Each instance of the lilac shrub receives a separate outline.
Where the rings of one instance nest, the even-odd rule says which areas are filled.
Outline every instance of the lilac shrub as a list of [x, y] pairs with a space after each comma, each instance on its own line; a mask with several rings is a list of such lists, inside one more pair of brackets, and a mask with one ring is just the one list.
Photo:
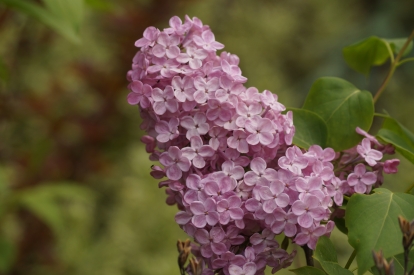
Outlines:
[[129, 104], [138, 106], [142, 119], [141, 129], [147, 133], [142, 139], [152, 161], [158, 161], [163, 166], [153, 166], [151, 174], [156, 179], [167, 178], [158, 185], [167, 188], [167, 204], [176, 204], [180, 210], [174, 218], [177, 223], [197, 243], [192, 246], [192, 252], [203, 266], [203, 274], [264, 274], [265, 266], [270, 266], [273, 273], [292, 264], [296, 251], [289, 253], [274, 239], [276, 235], [283, 234], [297, 244], [314, 250], [318, 239], [322, 235], [329, 236], [335, 226], [331, 218], [332, 210], [342, 205], [344, 197], [357, 193], [369, 193], [373, 187], [381, 186], [383, 179], [382, 173], [396, 173], [399, 160], [395, 159], [381, 162], [384, 154], [393, 154], [393, 147], [378, 142], [375, 138], [359, 128], [355, 130], [363, 136], [362, 142], [354, 148], [341, 152], [315, 145], [306, 150], [292, 144], [295, 131], [292, 112], [278, 101], [278, 96], [266, 90], [260, 93], [257, 88], [244, 86], [248, 78], [242, 76], [238, 56], [226, 52], [216, 53], [225, 46], [216, 41], [213, 32], [198, 19], [186, 16], [184, 24], [177, 16], [170, 19], [170, 27], [161, 31], [154, 27], [147, 27], [142, 38], [136, 41], [135, 46], [140, 48], [133, 59], [132, 68], [127, 74], [130, 92], [127, 98]]

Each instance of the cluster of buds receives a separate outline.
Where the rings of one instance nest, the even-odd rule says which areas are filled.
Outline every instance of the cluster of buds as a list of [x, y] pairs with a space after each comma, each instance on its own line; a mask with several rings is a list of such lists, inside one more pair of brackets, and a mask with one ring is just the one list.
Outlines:
[[[399, 215], [398, 219], [401, 231], [403, 236], [402, 239], [402, 243], [404, 250], [404, 275], [412, 275], [414, 272], [414, 265], [409, 271], [409, 256], [411, 251], [414, 246], [414, 219], [410, 222], [403, 217]], [[384, 257], [381, 250], [378, 252], [372, 251], [375, 265], [380, 275], [384, 274], [385, 275], [394, 275], [395, 273], [394, 260], [387, 261]]]
[[[151, 174], [156, 179], [168, 178], [159, 184], [167, 189], [167, 204], [177, 205], [180, 210], [174, 219], [186, 233], [195, 239], [196, 245], [192, 245], [192, 253], [197, 256], [197, 271], [202, 267], [202, 274], [263, 274], [267, 265], [275, 272], [290, 265], [297, 251], [289, 253], [274, 239], [276, 235], [283, 234], [297, 244], [314, 249], [318, 238], [323, 235], [329, 235], [335, 224], [329, 220], [332, 206], [342, 204], [344, 195], [369, 192], [373, 186], [382, 182], [382, 172], [395, 173], [399, 160], [380, 162], [384, 153], [391, 153], [390, 147], [382, 145], [373, 137], [358, 128], [359, 133], [365, 136], [360, 145], [340, 154], [329, 148], [323, 149], [315, 144], [305, 151], [291, 144], [295, 131], [292, 112], [286, 112], [276, 95], [266, 90], [260, 93], [256, 88], [243, 85], [248, 79], [241, 74], [238, 56], [226, 52], [216, 55], [225, 46], [216, 41], [213, 32], [197, 18], [186, 17], [184, 23], [177, 16], [170, 19], [170, 27], [161, 31], [151, 26], [144, 31], [144, 37], [134, 43], [140, 49], [133, 59], [132, 69], [126, 75], [130, 82], [128, 98], [129, 105], [138, 105], [143, 122], [140, 127], [148, 133], [142, 138], [151, 160], [160, 162], [163, 166], [153, 166]], [[196, 274], [191, 269], [187, 269], [188, 274]]]
[[373, 256], [375, 264], [380, 274], [381, 275], [395, 275], [394, 266], [394, 262], [392, 258], [389, 262], [384, 258], [382, 250], [381, 250], [378, 252], [373, 251]]
[[401, 216], [398, 217], [400, 228], [403, 234], [403, 240], [402, 242], [404, 250], [409, 251], [413, 248], [414, 244], [414, 220], [410, 222]]

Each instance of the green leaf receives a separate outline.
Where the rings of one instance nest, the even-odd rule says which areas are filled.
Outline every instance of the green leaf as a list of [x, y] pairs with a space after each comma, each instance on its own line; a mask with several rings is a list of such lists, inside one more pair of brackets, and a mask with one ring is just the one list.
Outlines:
[[355, 132], [357, 126], [366, 131], [368, 131], [372, 123], [374, 114], [374, 105], [371, 93], [367, 91], [363, 91], [358, 89], [351, 83], [342, 79], [334, 77], [323, 77], [314, 82], [304, 104], [303, 109], [312, 111], [320, 116], [326, 123], [328, 131], [327, 147], [331, 147], [336, 151], [340, 151], [351, 148], [361, 141], [362, 137]]
[[328, 133], [326, 124], [320, 116], [313, 112], [308, 110], [292, 108], [288, 108], [293, 112], [293, 120], [295, 127], [295, 134], [293, 140], [293, 144], [303, 148], [308, 149], [312, 145], [316, 144], [322, 146], [320, 147], [325, 147], [326, 142]]
[[[396, 39], [387, 39], [381, 38], [374, 36], [370, 37], [346, 47], [343, 50], [343, 55], [346, 62], [352, 69], [365, 75], [368, 75], [372, 66], [378, 66], [383, 64], [389, 59], [391, 54], [396, 54], [400, 51], [407, 39], [406, 38]], [[412, 49], [412, 40], [404, 52], [403, 56], [407, 55]], [[389, 53], [391, 49], [392, 53]]]
[[318, 260], [325, 272], [329, 275], [354, 275], [351, 271], [342, 267], [338, 264], [337, 255], [335, 248], [333, 244], [329, 238], [325, 236], [319, 238], [313, 257]]
[[375, 264], [372, 257], [372, 250], [378, 251], [382, 249], [385, 259], [403, 252], [402, 242], [402, 235], [398, 223], [398, 216], [401, 215], [411, 221], [414, 217], [414, 196], [402, 193], [393, 193], [387, 189], [380, 188], [374, 190], [375, 193], [370, 195], [360, 194], [354, 194], [348, 202], [346, 214], [346, 225], [348, 229], [348, 241], [357, 252], [358, 274], [361, 275]]
[[8, 274], [8, 272], [12, 266], [16, 256], [16, 248], [15, 246], [10, 240], [3, 237], [0, 237], [0, 272], [3, 274]]
[[63, 206], [62, 202], [67, 201], [80, 201], [86, 203], [88, 203], [94, 199], [94, 195], [89, 189], [72, 183], [64, 183], [55, 184], [51, 183], [43, 184], [29, 189], [23, 190], [18, 194], [16, 196], [17, 204], [35, 214], [41, 219], [57, 234], [63, 232], [65, 227], [65, 217], [63, 214]]
[[381, 65], [387, 61], [390, 56], [390, 54], [387, 48], [387, 42], [380, 38], [375, 36], [370, 37], [349, 46], [345, 47], [343, 50], [343, 55], [346, 62], [352, 69], [365, 75], [368, 75], [370, 70], [372, 66], [376, 66]]
[[296, 269], [291, 269], [290, 271], [298, 275], [325, 275], [327, 274], [323, 271], [314, 267], [306, 266]]
[[406, 128], [393, 118], [389, 117], [384, 120], [382, 127], [378, 132], [377, 137], [384, 141], [384, 142], [392, 144], [397, 149], [395, 150], [402, 155], [408, 160], [414, 164], [414, 134]]
[[83, 0], [43, 0], [45, 7], [30, 1], [24, 0], [0, 0], [0, 3], [4, 3], [8, 6], [35, 18], [53, 29], [61, 35], [72, 42], [78, 44], [80, 43], [79, 29], [83, 12]]
[[[392, 258], [394, 261], [395, 274], [404, 274], [404, 261], [405, 263], [404, 257], [404, 253], [402, 253], [397, 255], [396, 255], [388, 259], [388, 263]], [[414, 265], [414, 250], [411, 250], [408, 259], [408, 268], [413, 267]]]
[[348, 229], [347, 229], [345, 224], [345, 220], [346, 219], [342, 218], [335, 217], [333, 220], [335, 223], [336, 228], [344, 234], [347, 235], [348, 233]]
[[[390, 44], [392, 51], [393, 49], [394, 54], [398, 54], [407, 40], [407, 38], [402, 38], [398, 39], [383, 39], [386, 41]], [[413, 47], [413, 43], [411, 40], [407, 47], [402, 56], [404, 56], [408, 55], [411, 51]]]

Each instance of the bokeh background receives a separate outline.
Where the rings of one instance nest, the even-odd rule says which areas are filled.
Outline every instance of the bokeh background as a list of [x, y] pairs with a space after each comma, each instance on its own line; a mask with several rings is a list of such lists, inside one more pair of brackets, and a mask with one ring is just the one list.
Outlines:
[[[384, 78], [389, 64], [373, 68], [369, 79], [348, 68], [342, 58], [341, 48], [371, 35], [389, 38], [407, 37], [414, 27], [414, 1], [362, 0], [333, 1], [315, 0], [276, 1], [272, 0], [178, 0], [75, 0], [72, 9], [56, 10], [54, 20], [63, 24], [61, 29], [20, 2], [27, 2], [47, 11], [52, 6], [50, 0], [0, 0], [0, 274], [27, 275], [135, 275], [178, 274], [176, 240], [187, 238], [174, 221], [175, 207], [166, 206], [164, 192], [149, 175], [151, 164], [140, 140], [141, 135], [138, 109], [126, 103], [127, 87], [126, 75], [136, 50], [134, 44], [147, 26], [166, 27], [171, 16], [196, 16], [212, 28], [217, 40], [225, 44], [225, 50], [240, 56], [242, 72], [249, 80], [247, 85], [270, 90], [279, 95], [279, 101], [290, 107], [300, 107], [314, 80], [323, 76], [335, 76], [347, 79], [360, 88], [375, 92]], [[413, 109], [414, 63], [408, 63], [399, 68], [385, 93], [376, 106], [377, 112], [387, 111], [410, 129], [414, 131]], [[413, 167], [403, 160], [399, 174], [386, 178], [385, 187], [401, 192], [414, 181]], [[332, 236], [340, 257], [340, 263], [344, 264], [352, 250], [341, 233], [335, 232]], [[299, 256], [292, 266], [297, 267], [305, 263]], [[381, 125], [379, 120], [374, 122], [374, 131]], [[284, 270], [281, 274], [294, 274]]]

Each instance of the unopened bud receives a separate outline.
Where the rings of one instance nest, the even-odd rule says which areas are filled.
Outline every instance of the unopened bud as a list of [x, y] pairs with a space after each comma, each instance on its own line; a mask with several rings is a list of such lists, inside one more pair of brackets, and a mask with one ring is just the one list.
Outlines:
[[185, 264], [191, 251], [191, 247], [190, 245], [191, 243], [189, 239], [188, 239], [185, 241], [178, 240], [177, 243], [177, 247], [179, 254], [178, 259], [178, 263], [180, 270], [182, 273], [182, 275], [185, 268]]
[[383, 257], [382, 250], [381, 250], [378, 252], [372, 251], [373, 256], [376, 267], [380, 270], [382, 269], [384, 265], [383, 264]]
[[195, 258], [191, 258], [190, 261], [190, 269], [193, 275], [201, 275], [202, 271], [202, 267], [200, 262]]
[[394, 263], [393, 259], [388, 263], [384, 258], [384, 267], [385, 275], [395, 275], [394, 267]]
[[399, 225], [403, 235], [403, 241], [402, 241], [404, 249], [406, 250], [410, 247], [414, 240], [414, 219], [411, 223], [403, 217], [401, 216], [398, 217], [399, 223]]

